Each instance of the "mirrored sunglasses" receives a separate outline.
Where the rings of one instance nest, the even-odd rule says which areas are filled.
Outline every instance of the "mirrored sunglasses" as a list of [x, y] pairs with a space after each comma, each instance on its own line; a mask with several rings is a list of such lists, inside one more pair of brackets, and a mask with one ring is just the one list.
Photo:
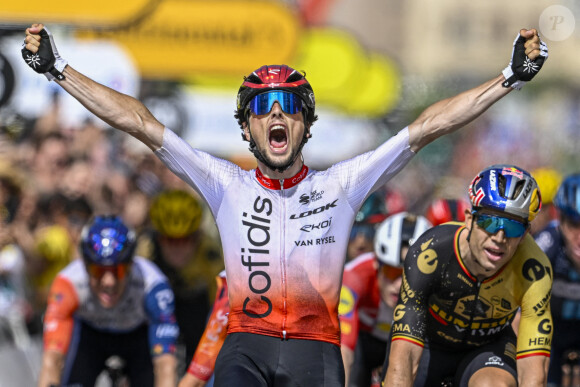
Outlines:
[[398, 267], [394, 267], [384, 264], [382, 265], [381, 265], [379, 269], [381, 274], [388, 279], [392, 281], [402, 276], [403, 272], [403, 269]]
[[111, 273], [119, 280], [124, 279], [127, 275], [129, 271], [130, 267], [129, 263], [120, 264], [112, 266], [106, 266], [89, 263], [90, 264], [86, 264], [87, 270], [90, 276], [96, 279], [100, 280], [107, 272]]
[[295, 94], [288, 92], [279, 90], [276, 90], [256, 95], [249, 103], [249, 108], [251, 112], [257, 115], [261, 115], [268, 114], [271, 110], [275, 102], [278, 102], [283, 111], [288, 114], [294, 114], [302, 111], [303, 106], [301, 98]]
[[493, 235], [503, 229], [505, 233], [505, 236], [509, 238], [520, 237], [525, 234], [528, 225], [519, 221], [503, 217], [488, 215], [479, 214], [475, 213], [476, 219], [475, 221], [478, 226]]

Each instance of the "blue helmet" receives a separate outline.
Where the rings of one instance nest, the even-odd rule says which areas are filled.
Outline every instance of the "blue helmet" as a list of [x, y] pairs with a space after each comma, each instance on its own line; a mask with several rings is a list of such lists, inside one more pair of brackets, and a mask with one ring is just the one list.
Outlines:
[[563, 215], [576, 223], [580, 222], [580, 172], [566, 177], [559, 188], [554, 199], [554, 204]]
[[474, 210], [482, 208], [487, 208], [505, 212], [524, 219], [530, 222], [535, 218], [541, 208], [541, 197], [538, 186], [534, 178], [526, 171], [514, 165], [503, 165], [493, 165], [483, 170], [477, 174], [471, 183], [468, 191], [471, 204]]
[[128, 263], [132, 261], [136, 245], [136, 236], [135, 232], [125, 225], [119, 216], [97, 216], [88, 224], [83, 229], [81, 236], [81, 249], [84, 261], [101, 266], [114, 266], [121, 264]]

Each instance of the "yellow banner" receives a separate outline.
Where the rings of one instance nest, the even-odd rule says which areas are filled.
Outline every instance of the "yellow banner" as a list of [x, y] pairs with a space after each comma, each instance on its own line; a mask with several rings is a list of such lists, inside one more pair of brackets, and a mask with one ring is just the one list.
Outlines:
[[288, 62], [294, 53], [298, 38], [299, 26], [295, 15], [284, 5], [272, 2], [220, 1], [211, 1], [165, 0], [159, 5], [154, 13], [138, 25], [120, 30], [98, 32], [92, 31], [78, 31], [78, 39], [110, 39], [124, 46], [132, 56], [143, 76], [152, 78], [181, 79], [191, 77], [200, 72], [244, 75], [264, 64], [279, 64]]
[[21, 23], [25, 24], [42, 23], [48, 25], [58, 23], [81, 26], [98, 27], [117, 27], [138, 20], [155, 9], [162, 0], [125, 0], [121, 1], [115, 0], [80, 0], [28, 1], [20, 1], [8, 0], [0, 2], [0, 23]]

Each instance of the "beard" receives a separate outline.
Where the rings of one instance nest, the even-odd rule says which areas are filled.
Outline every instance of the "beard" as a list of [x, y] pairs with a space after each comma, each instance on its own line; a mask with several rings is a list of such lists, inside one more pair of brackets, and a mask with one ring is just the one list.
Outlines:
[[250, 150], [258, 160], [265, 164], [269, 169], [282, 173], [283, 172], [293, 165], [302, 147], [301, 146], [295, 149], [289, 154], [282, 158], [275, 159], [270, 155], [262, 148], [257, 145], [250, 146]]

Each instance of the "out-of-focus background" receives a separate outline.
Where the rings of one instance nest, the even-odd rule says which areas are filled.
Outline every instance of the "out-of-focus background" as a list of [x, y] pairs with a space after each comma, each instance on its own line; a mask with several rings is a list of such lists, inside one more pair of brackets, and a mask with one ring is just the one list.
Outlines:
[[[303, 151], [308, 167], [321, 170], [340, 160], [372, 149], [410, 123], [426, 106], [497, 76], [508, 63], [514, 39], [521, 28], [537, 28], [551, 55], [538, 77], [519, 92], [515, 91], [461, 131], [441, 139], [426, 147], [388, 186], [388, 191], [397, 192], [405, 207], [420, 214], [434, 196], [465, 197], [467, 185], [475, 173], [491, 163], [512, 163], [528, 170], [549, 166], [564, 174], [580, 170], [580, 80], [578, 76], [580, 41], [580, 1], [540, 1], [380, 0], [101, 0], [97, 2], [59, 0], [50, 2], [0, 2], [0, 167], [2, 224], [17, 230], [17, 244], [23, 251], [25, 268], [13, 263], [2, 270], [15, 272], [33, 283], [25, 307], [15, 309], [12, 296], [4, 297], [7, 308], [0, 310], [9, 332], [18, 318], [26, 322], [28, 331], [36, 334], [47, 287], [57, 270], [74, 255], [79, 226], [89, 212], [115, 212], [123, 214], [130, 224], [139, 229], [147, 227], [147, 209], [152, 197], [163, 189], [184, 186], [157, 161], [150, 150], [91, 116], [82, 106], [24, 64], [20, 52], [26, 26], [39, 21], [50, 27], [60, 53], [73, 67], [108, 86], [141, 99], [158, 119], [197, 147], [250, 169], [255, 165], [233, 117], [237, 90], [244, 76], [264, 64], [287, 64], [305, 72], [315, 91], [319, 120], [312, 128], [313, 137]], [[38, 351], [23, 360], [9, 354], [7, 361], [35, 368]]]

